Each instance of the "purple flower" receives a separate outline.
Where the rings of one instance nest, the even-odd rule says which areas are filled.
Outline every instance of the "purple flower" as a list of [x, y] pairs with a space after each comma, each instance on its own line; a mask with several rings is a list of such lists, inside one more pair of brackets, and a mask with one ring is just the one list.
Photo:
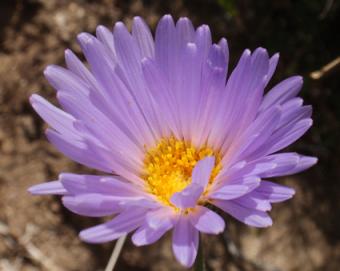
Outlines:
[[51, 65], [45, 71], [45, 76], [57, 92], [57, 97], [62, 109], [57, 108], [38, 95], [32, 95], [31, 102], [35, 110], [50, 126], [46, 132], [48, 139], [57, 149], [76, 162], [105, 173], [104, 176], [61, 173], [58, 180], [33, 186], [28, 190], [34, 194], [61, 194], [63, 205], [73, 212], [81, 215], [95, 217], [114, 215], [111, 221], [79, 232], [81, 239], [92, 244], [115, 240], [126, 233], [133, 232], [132, 241], [138, 246], [150, 244], [158, 240], [169, 230], [173, 229], [172, 240], [174, 255], [183, 266], [191, 267], [196, 257], [200, 233], [219, 234], [225, 229], [225, 222], [217, 213], [206, 207], [212, 204], [245, 224], [256, 227], [269, 227], [273, 222], [267, 213], [271, 208], [271, 204], [287, 200], [294, 195], [293, 189], [267, 181], [267, 178], [293, 174], [305, 170], [316, 163], [317, 159], [290, 152], [276, 153], [301, 137], [312, 126], [311, 106], [305, 106], [302, 99], [297, 97], [302, 85], [302, 78], [298, 76], [290, 77], [277, 85], [264, 95], [264, 91], [277, 66], [278, 53], [269, 58], [266, 49], [258, 48], [252, 53], [246, 49], [233, 71], [227, 76], [229, 53], [226, 39], [222, 39], [216, 44], [212, 44], [209, 26], [203, 25], [195, 29], [188, 18], [180, 18], [175, 25], [171, 16], [167, 15], [159, 21], [154, 40], [148, 27], [140, 17], [134, 18], [131, 35], [122, 22], [117, 22], [112, 33], [102, 25], [97, 28], [96, 37], [82, 32], [77, 38], [90, 67], [90, 71], [69, 49], [65, 53], [67, 68]]

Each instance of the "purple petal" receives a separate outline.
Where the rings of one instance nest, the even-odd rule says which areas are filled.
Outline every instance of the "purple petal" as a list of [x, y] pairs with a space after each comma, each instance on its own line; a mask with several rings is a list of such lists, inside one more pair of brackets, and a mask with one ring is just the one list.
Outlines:
[[149, 211], [146, 216], [146, 222], [150, 228], [155, 229], [159, 228], [163, 223], [172, 224], [177, 214], [178, 213], [174, 212], [174, 209], [170, 207], [166, 207], [162, 206], [163, 207], [155, 210], [153, 210]]
[[263, 199], [269, 200], [269, 201], [274, 203], [279, 202], [281, 202], [289, 199], [292, 198], [295, 193], [294, 189], [282, 185], [276, 184], [272, 182], [266, 181], [262, 181], [260, 186], [252, 192], [251, 191], [251, 195], [258, 198]]
[[160, 227], [156, 229], [151, 228], [147, 225], [143, 225], [139, 228], [137, 230], [132, 236], [132, 241], [134, 245], [138, 246], [142, 246], [151, 244], [157, 241], [168, 231], [173, 227], [171, 224], [165, 224]]
[[82, 175], [66, 173], [62, 173], [59, 178], [64, 186], [69, 192], [74, 194], [93, 193], [97, 193], [115, 196], [128, 197], [134, 197], [144, 195], [146, 194], [141, 191], [140, 187], [137, 187], [131, 183], [125, 182], [120, 179], [108, 176], [86, 175]]
[[[83, 89], [86, 90], [86, 98], [91, 100], [92, 107], [95, 106], [99, 110], [106, 115], [114, 116], [117, 112], [115, 111], [125, 112], [123, 109], [121, 98], [119, 99], [119, 95], [112, 95], [117, 93], [122, 93], [119, 88], [119, 92], [117, 85], [113, 79], [112, 70], [111, 68], [106, 69], [100, 76], [107, 76], [107, 70], [111, 71], [110, 75], [111, 75], [105, 83], [105, 84], [100, 83], [95, 77], [88, 69], [71, 50], [65, 50], [65, 60], [68, 68], [73, 74], [73, 78], [77, 74], [78, 84], [82, 83], [81, 84]], [[70, 94], [69, 87], [65, 86], [62, 82], [62, 76], [59, 86], [58, 91], [64, 91], [66, 90], [68, 94]], [[78, 97], [81, 92], [77, 91], [76, 92], [72, 91], [72, 94]], [[115, 107], [112, 107], [110, 101], [115, 100]], [[107, 87], [106, 83], [114, 84], [109, 86], [109, 91], [107, 91]], [[128, 118], [125, 118], [125, 123], [130, 123]], [[111, 92], [112, 88], [117, 89], [117, 92]], [[51, 77], [56, 72], [51, 71]], [[94, 52], [89, 55], [96, 54]], [[87, 54], [89, 54], [88, 49], [87, 50]]]
[[262, 178], [271, 177], [284, 176], [294, 174], [303, 171], [317, 163], [317, 158], [313, 157], [303, 156], [296, 153], [281, 153], [277, 154], [266, 156], [253, 162], [257, 163], [269, 162], [277, 164], [274, 168], [270, 169], [259, 174]]
[[271, 210], [271, 205], [269, 201], [265, 199], [262, 199], [254, 197], [251, 196], [251, 193], [248, 194], [244, 196], [233, 200], [234, 203], [239, 204], [239, 205], [250, 209], [254, 209], [260, 211], [267, 211]]
[[[110, 101], [110, 97], [105, 96], [106, 92], [98, 84], [92, 75], [80, 61], [71, 51], [66, 51], [65, 55], [68, 65], [77, 73], [76, 74], [67, 69], [53, 65], [47, 67], [44, 72], [45, 76], [53, 87], [58, 91], [57, 96], [64, 110], [70, 114], [75, 118], [82, 120], [86, 120], [86, 115], [91, 114], [91, 119], [85, 122], [91, 127], [94, 126], [94, 132], [100, 131], [112, 126], [111, 121], [107, 121], [106, 115], [112, 114], [112, 110], [108, 109], [108, 102]], [[98, 129], [97, 125], [101, 123], [105, 121], [104, 128]], [[83, 114], [81, 105], [87, 109], [88, 114]], [[75, 106], [69, 105], [74, 100], [79, 103]], [[102, 122], [94, 122], [93, 121], [95, 115], [96, 119], [100, 118]], [[100, 105], [100, 110], [93, 105], [98, 102]], [[77, 74], [82, 77], [78, 77]]]
[[[154, 140], [162, 135], [161, 114], [157, 114], [155, 106], [155, 102], [150, 96], [146, 87], [145, 81], [143, 77], [141, 62], [142, 57], [139, 51], [139, 49], [135, 41], [122, 22], [119, 22], [115, 24], [113, 35], [114, 33], [114, 39], [117, 56], [119, 63], [119, 69], [117, 71], [141, 110], [146, 122], [147, 122], [149, 135]], [[155, 141], [147, 141], [147, 143], [153, 144]]]
[[174, 254], [177, 260], [183, 265], [188, 268], [192, 266], [194, 262], [197, 255], [199, 239], [199, 233], [191, 224], [188, 217], [184, 216], [181, 216], [178, 221], [174, 228], [172, 242], [172, 246]]
[[224, 232], [223, 231], [225, 227], [225, 223], [224, 221], [219, 215], [205, 207], [201, 206], [197, 206], [189, 215], [190, 217], [190, 221], [195, 228], [201, 232], [203, 232], [209, 234], [220, 234], [218, 233]]
[[[143, 141], [141, 144], [151, 144], [154, 140], [150, 131], [150, 127], [146, 127], [146, 120], [137, 104], [148, 99], [144, 98], [139, 100], [140, 96], [133, 97], [130, 91], [138, 89], [139, 91], [143, 86], [141, 79], [141, 72], [136, 71], [141, 68], [136, 66], [140, 59], [132, 58], [131, 66], [133, 66], [133, 80], [126, 81], [126, 76], [124, 77], [124, 72], [128, 72], [127, 67], [119, 70], [123, 75], [119, 76], [117, 70], [120, 66], [115, 66], [110, 59], [103, 45], [94, 37], [86, 33], [81, 33], [78, 37], [79, 42], [87, 59], [91, 66], [91, 70], [97, 82], [93, 82], [93, 78], [86, 79], [90, 85], [100, 92], [101, 98], [96, 104], [103, 105], [96, 108], [91, 107], [91, 103], [85, 99], [78, 104], [70, 97], [63, 102], [71, 101], [70, 109], [75, 108], [81, 111], [79, 118], [83, 115], [87, 117], [86, 123], [92, 123], [90, 127], [102, 124], [100, 129], [93, 129], [93, 132], [105, 142], [110, 139], [108, 135], [121, 137], [118, 142], [128, 140], [134, 133], [126, 133], [126, 130], [136, 131], [133, 121], [137, 121], [139, 128], [138, 133]], [[128, 50], [132, 45], [122, 52], [121, 47], [125, 45], [126, 40], [117, 40], [115, 37], [115, 44], [118, 61], [125, 63], [126, 58], [131, 55]], [[121, 24], [117, 23], [116, 32], [124, 37], [128, 36], [131, 42], [132, 37], [124, 29]], [[139, 78], [139, 85], [129, 90], [128, 84]], [[101, 114], [101, 107], [104, 107], [109, 114]], [[93, 123], [93, 116], [100, 120]], [[125, 135], [119, 136], [121, 130], [125, 132]], [[107, 132], [113, 127], [116, 132]], [[88, 109], [92, 109], [89, 113], [81, 108]], [[110, 106], [113, 100], [115, 103], [115, 107]], [[145, 105], [140, 108], [150, 108]], [[116, 142], [111, 137], [111, 143]], [[142, 90], [137, 93], [144, 93]], [[128, 125], [128, 129], [123, 127]], [[113, 118], [114, 122], [109, 120]], [[133, 119], [129, 118], [133, 115]]]
[[95, 217], [100, 217], [114, 214], [121, 211], [121, 207], [119, 205], [119, 201], [114, 197], [106, 195], [91, 193], [83, 194], [71, 196], [64, 196], [62, 199], [63, 205], [68, 209], [77, 214], [86, 216]]
[[314, 157], [298, 155], [299, 159], [298, 163], [297, 164], [288, 174], [293, 174], [298, 173], [307, 169], [313, 166], [318, 162], [318, 158]]
[[64, 195], [68, 194], [68, 191], [64, 188], [63, 184], [59, 181], [50, 181], [50, 182], [39, 184], [31, 186], [28, 190], [31, 194], [36, 195], [50, 195], [48, 194], [57, 195]]
[[229, 55], [229, 48], [227, 40], [225, 38], [221, 38], [221, 39], [218, 43], [218, 44], [222, 50], [224, 57], [226, 65], [225, 72], [227, 75], [228, 71]]
[[[65, 59], [68, 69], [72, 72], [71, 75], [66, 74], [68, 77], [75, 78], [79, 86], [81, 87], [76, 89], [70, 93], [70, 89], [68, 85], [63, 84], [63, 78], [64, 77], [60, 76], [54, 80], [58, 82], [58, 91], [67, 91], [68, 94], [76, 95], [79, 100], [79, 93], [80, 93], [85, 92], [81, 89], [85, 90], [86, 98], [91, 100], [91, 108], [94, 106], [99, 110], [106, 115], [114, 115], [115, 109], [122, 111], [121, 101], [117, 97], [117, 95], [113, 96], [112, 88], [119, 88], [115, 85], [111, 85], [109, 93], [106, 89], [106, 84], [101, 84], [95, 77], [71, 50], [65, 50]], [[56, 73], [52, 70], [49, 76], [56, 77]], [[115, 107], [112, 107], [110, 101], [115, 100]], [[113, 80], [112, 79], [106, 82], [112, 83]], [[128, 123], [128, 118], [125, 118], [125, 122]], [[103, 72], [101, 75], [105, 75]]]
[[209, 198], [219, 199], [224, 200], [228, 200], [240, 197], [243, 195], [252, 191], [260, 185], [262, 179], [257, 176], [254, 176], [245, 174], [244, 176], [240, 175], [237, 177], [228, 178], [221, 182], [215, 181], [211, 189], [211, 194], [209, 194]]
[[109, 55], [112, 57], [112, 61], [115, 63], [117, 62], [116, 58], [116, 54], [114, 46], [113, 35], [111, 31], [105, 27], [101, 25], [96, 28], [96, 35], [99, 41], [101, 41], [107, 50]]
[[284, 148], [293, 143], [297, 140], [311, 127], [313, 122], [312, 119], [308, 118], [306, 119], [300, 120], [300, 121], [296, 123], [292, 123], [286, 126], [281, 128], [274, 133], [268, 140], [267, 144], [270, 148], [267, 152], [268, 154], [276, 152]]
[[[70, 49], [66, 49], [65, 52], [65, 59], [66, 65], [69, 71], [70, 71], [75, 75], [76, 75], [90, 85], [91, 85], [91, 80], [96, 85], [95, 80], [93, 75], [92, 74], [80, 60]], [[62, 88], [62, 84], [58, 84], [59, 88], [57, 89]]]
[[[253, 120], [255, 116], [262, 98], [265, 80], [268, 71], [269, 63], [269, 59], [267, 51], [262, 48], [257, 48], [250, 57], [247, 52], [242, 56], [243, 60], [241, 60], [231, 75], [227, 83], [226, 90], [228, 101], [227, 107], [228, 105], [230, 108], [230, 115], [228, 119], [226, 114], [225, 119], [229, 127], [223, 128], [234, 136], [240, 131], [244, 130]], [[245, 109], [244, 104], [249, 105]]]
[[[89, 93], [89, 89], [88, 88], [80, 79], [77, 75], [73, 73], [69, 70], [59, 66], [55, 65], [50, 65], [44, 70], [44, 74], [46, 78], [53, 88], [59, 91], [63, 89], [63, 90], [67, 90], [71, 93], [80, 93], [84, 94]], [[68, 51], [69, 53], [70, 55], [70, 51]]]
[[115, 63], [111, 61], [111, 58], [108, 50], [104, 46], [97, 38], [90, 34], [86, 33], [80, 33], [77, 37], [79, 43], [85, 56], [91, 67], [91, 70], [95, 77], [95, 78], [100, 80], [103, 79], [102, 75], [105, 71], [104, 66], [108, 70], [106, 73], [114, 70]]
[[133, 79], [127, 83], [134, 85], [141, 80], [140, 66], [140, 62], [142, 58], [140, 51], [135, 41], [125, 26], [122, 22], [117, 22], [114, 27], [113, 36], [114, 34], [114, 42], [118, 58], [121, 65], [125, 72], [127, 72]]
[[143, 188], [122, 180], [122, 179], [117, 177], [115, 178], [108, 176], [84, 175], [71, 174], [67, 173], [63, 173], [59, 177], [66, 190], [71, 194], [78, 195], [95, 193], [101, 195], [106, 199], [105, 196], [111, 196], [107, 200], [114, 202], [122, 208], [125, 208], [133, 206], [142, 206], [146, 208], [154, 208], [158, 206], [158, 205], [149, 194], [143, 192]]
[[[224, 95], [221, 94], [215, 106], [219, 105], [219, 110], [214, 114], [214, 118], [212, 119], [210, 124], [212, 129], [208, 139], [210, 144], [216, 144], [221, 145], [224, 138], [223, 134], [229, 131], [229, 127], [234, 127], [234, 116], [239, 115], [237, 111], [239, 105], [237, 104], [238, 98], [244, 103], [244, 97], [238, 97], [244, 95], [243, 90], [245, 88], [241, 88], [242, 91], [235, 93], [236, 89], [240, 89], [239, 81], [242, 83], [241, 78], [244, 80], [243, 74], [247, 74], [247, 70], [250, 64], [251, 54], [249, 50], [245, 50], [242, 55], [236, 67], [230, 76], [226, 86], [227, 90], [223, 92]], [[227, 119], [230, 120], [228, 124], [224, 121]]]
[[[192, 137], [192, 141], [195, 146], [200, 146], [206, 143], [206, 140], [210, 132], [214, 117], [221, 108], [220, 104], [221, 100], [220, 94], [223, 93], [225, 86], [227, 71], [227, 63], [226, 57], [224, 54], [223, 48], [219, 45], [214, 44], [208, 48], [208, 54], [203, 60], [200, 77], [201, 83], [197, 91], [197, 101], [194, 103], [196, 108], [194, 112], [193, 127], [195, 133]], [[198, 57], [204, 58], [202, 54], [207, 54], [204, 52], [200, 53], [200, 47], [198, 47]], [[200, 29], [196, 30], [198, 34]], [[201, 28], [206, 29], [203, 25]], [[206, 35], [210, 35], [210, 31]]]
[[133, 208], [124, 211], [108, 222], [100, 225], [89, 228], [80, 232], [80, 238], [84, 241], [90, 243], [102, 243], [114, 240], [134, 230], [139, 227], [142, 223], [144, 219], [145, 215], [145, 209], [137, 208]]
[[150, 244], [156, 241], [160, 238], [169, 230], [173, 227], [174, 223], [174, 216], [172, 208], [161, 208], [154, 211], [149, 211], [147, 214], [145, 223], [133, 234], [132, 239], [133, 243], [138, 246]]
[[120, 163], [124, 162], [119, 158], [113, 159], [119, 154], [110, 152], [99, 145], [96, 144], [87, 140], [83, 141], [73, 140], [57, 133], [53, 130], [47, 129], [46, 134], [50, 142], [60, 151], [64, 154], [69, 157], [73, 160], [77, 162], [96, 169], [109, 173], [115, 172], [120, 175], [123, 176], [130, 181], [141, 184], [142, 180], [135, 173], [137, 168], [128, 167], [128, 166]]
[[282, 112], [280, 107], [274, 107], [257, 117], [251, 125], [247, 128], [245, 132], [241, 135], [240, 140], [235, 140], [235, 144], [230, 147], [236, 149], [233, 160], [232, 158], [230, 163], [236, 160], [252, 160], [253, 157], [259, 157], [258, 150], [262, 151], [263, 147], [262, 146], [267, 144], [267, 141], [275, 130], [278, 124]]
[[170, 200], [172, 204], [179, 208], [192, 208], [196, 206], [197, 201], [201, 195], [203, 193], [204, 189], [203, 187], [197, 184], [191, 183], [191, 184], [181, 191], [176, 193], [172, 196]]
[[272, 221], [268, 214], [266, 212], [258, 211], [257, 210], [244, 207], [236, 203], [231, 201], [226, 201], [216, 200], [212, 203], [238, 220], [250, 226], [257, 227], [268, 227], [272, 225]]
[[264, 98], [259, 110], [261, 111], [265, 110], [271, 106], [283, 104], [283, 103], [296, 96], [299, 92], [302, 86], [303, 82], [303, 80], [301, 76], [293, 76], [283, 81], [278, 84], [267, 93]]
[[[246, 162], [242, 161], [236, 164], [231, 168], [226, 170], [219, 175], [218, 175], [215, 183], [227, 184], [243, 184], [245, 181], [239, 182], [244, 179], [248, 181], [248, 177], [258, 179], [257, 175], [258, 176], [262, 176], [261, 175], [266, 172], [274, 169], [278, 166], [276, 163], [269, 161], [255, 161], [250, 162]], [[255, 182], [258, 180], [254, 180]]]
[[192, 182], [185, 188], [181, 191], [176, 193], [172, 196], [170, 201], [179, 208], [191, 208], [195, 206], [197, 201], [203, 192], [207, 184], [208, 184], [212, 169], [213, 169], [215, 161], [215, 157], [207, 157], [197, 162], [193, 170], [192, 175]]
[[268, 177], [272, 177], [288, 175], [291, 170], [295, 168], [299, 161], [299, 156], [295, 153], [279, 153], [281, 154], [276, 154], [267, 156], [257, 159], [254, 163], [264, 163], [268, 162], [273, 163], [276, 165], [275, 167], [266, 171], [260, 173], [259, 176], [264, 177], [262, 178]]
[[159, 22], [156, 29], [155, 40], [155, 57], [156, 61], [162, 69], [166, 78], [170, 78], [170, 76], [175, 73], [173, 72], [175, 68], [174, 61], [173, 56], [174, 58], [175, 42], [175, 27], [173, 19], [170, 15], [165, 15]]
[[202, 60], [205, 60], [211, 47], [212, 41], [211, 34], [209, 26], [205, 25], [201, 25], [203, 26], [198, 27], [196, 31], [195, 43], [197, 46], [197, 47], [199, 54], [202, 58]]
[[283, 127], [288, 124], [293, 122], [297, 122], [302, 119], [309, 118], [311, 117], [312, 113], [312, 107], [310, 106], [303, 106], [303, 100], [300, 98], [292, 98], [287, 102], [282, 105], [282, 115], [278, 125], [278, 127]]
[[231, 185], [226, 184], [226, 185], [221, 187], [217, 189], [215, 189], [215, 191], [210, 194], [209, 193], [209, 198], [216, 199], [227, 200], [234, 199], [240, 197], [249, 191], [249, 187], [245, 185], [235, 185], [229, 184]]
[[196, 44], [192, 43], [188, 43], [183, 49], [182, 56], [180, 56], [183, 62], [182, 64], [178, 69], [180, 73], [177, 77], [174, 88], [174, 91], [176, 95], [178, 107], [178, 113], [180, 117], [181, 130], [183, 135], [184, 139], [190, 141], [193, 136], [193, 129], [195, 113], [197, 109], [199, 95], [196, 93], [200, 86], [201, 70], [199, 61], [198, 52]]
[[180, 17], [176, 24], [176, 43], [177, 41], [179, 47], [183, 47], [186, 46], [187, 43], [190, 43], [194, 41], [195, 37], [195, 31], [191, 21], [186, 17]]
[[155, 200], [150, 200], [152, 199], [143, 196], [137, 197], [121, 197], [117, 196], [117, 199], [120, 201], [119, 204], [122, 208], [126, 208], [135, 207], [133, 208], [141, 207], [150, 209], [154, 209], [158, 208], [162, 206], [160, 203]]
[[31, 105], [35, 110], [50, 126], [61, 134], [74, 139], [81, 139], [78, 131], [74, 128], [74, 124], [76, 120], [74, 117], [61, 110], [50, 103], [40, 96], [35, 94], [33, 94], [30, 98]]
[[278, 63], [279, 57], [279, 53], [274, 54], [270, 59], [269, 62], [269, 68], [267, 76], [265, 85], [267, 85], [272, 77], [276, 69]]
[[246, 175], [240, 178], [234, 178], [229, 180], [226, 184], [227, 185], [240, 185], [247, 186], [248, 188], [248, 192], [254, 189], [260, 185], [261, 180], [262, 179], [257, 176], [248, 176]]
[[[242, 118], [234, 118], [235, 124], [233, 125], [237, 125], [239, 129], [243, 129], [243, 128], [248, 126], [254, 118], [259, 106], [262, 99], [263, 91], [265, 82], [264, 81], [268, 72], [269, 63], [269, 59], [268, 54], [266, 50], [262, 48], [257, 48], [251, 56], [248, 78], [243, 78], [244, 82], [239, 84], [243, 89], [243, 95], [239, 95], [238, 101], [234, 106], [234, 110], [240, 110], [245, 111], [241, 114]], [[242, 106], [241, 103], [250, 105], [245, 108], [241, 109]], [[243, 97], [245, 100], [242, 101]], [[246, 102], [249, 101], [249, 103]]]
[[104, 172], [111, 173], [113, 168], [104, 160], [98, 159], [99, 154], [92, 152], [94, 151], [89, 150], [88, 146], [83, 142], [72, 140], [64, 137], [58, 133], [52, 130], [47, 129], [46, 134], [50, 142], [61, 152], [73, 160], [84, 165], [88, 166], [88, 167], [97, 169]]
[[206, 83], [210, 82], [214, 85], [213, 86], [210, 91], [215, 91], [224, 87], [225, 85], [227, 73], [227, 60], [221, 47], [215, 44], [210, 47], [210, 48], [208, 56], [206, 62], [206, 66], [202, 67], [206, 69], [204, 72], [208, 72], [206, 76], [210, 76], [211, 77], [209, 78], [214, 79], [210, 81], [206, 79]]
[[136, 41], [143, 57], [153, 57], [154, 55], [154, 42], [149, 28], [146, 24], [142, 18], [137, 16], [138, 17], [134, 17], [133, 21], [132, 30], [132, 35]]
[[149, 59], [142, 59], [142, 69], [145, 81], [148, 88], [152, 95], [158, 103], [158, 107], [164, 118], [163, 126], [167, 126], [177, 138], [181, 137], [179, 120], [176, 116], [175, 100], [173, 92], [170, 91], [168, 87], [164, 76], [161, 71], [158, 67], [155, 62]]
[[[143, 157], [140, 142], [134, 140], [126, 134], [124, 129], [110, 119], [96, 108], [91, 103], [87, 98], [81, 96], [77, 97], [66, 93], [58, 93], [57, 97], [62, 106], [68, 110], [66, 111], [72, 111], [72, 115], [81, 120], [86, 126], [89, 135], [96, 138], [100, 141], [102, 146], [104, 146], [108, 149], [113, 150], [122, 154], [120, 160], [126, 160], [126, 162], [135, 162], [141, 164], [140, 157]], [[124, 159], [129, 156], [128, 160]], [[84, 138], [86, 134], [84, 130]]]
[[210, 156], [198, 161], [195, 166], [192, 172], [192, 183], [198, 184], [204, 188], [205, 188], [209, 181], [211, 173], [214, 167], [215, 163], [215, 157], [211, 156]]

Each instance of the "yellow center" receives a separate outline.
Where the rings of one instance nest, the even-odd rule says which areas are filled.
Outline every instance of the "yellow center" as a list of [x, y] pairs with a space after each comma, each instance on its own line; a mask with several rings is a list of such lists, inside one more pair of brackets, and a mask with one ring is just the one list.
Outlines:
[[208, 156], [215, 156], [215, 166], [211, 174], [209, 183], [210, 185], [221, 169], [221, 158], [219, 153], [206, 146], [199, 148], [194, 148], [191, 144], [173, 137], [169, 138], [163, 139], [157, 144], [157, 146], [147, 151], [144, 161], [145, 173], [142, 177], [146, 181], [148, 192], [153, 194], [163, 203], [170, 206], [174, 206], [170, 203], [170, 199], [174, 193], [181, 191], [191, 182], [191, 177], [192, 171], [198, 161]]

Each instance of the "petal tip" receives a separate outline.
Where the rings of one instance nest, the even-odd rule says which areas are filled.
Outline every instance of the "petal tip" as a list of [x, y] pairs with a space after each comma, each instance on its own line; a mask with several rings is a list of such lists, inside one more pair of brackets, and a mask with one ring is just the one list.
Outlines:
[[251, 54], [251, 53], [250, 49], [245, 49], [243, 53], [244, 56], [248, 56], [248, 58]]
[[71, 57], [73, 57], [74, 54], [71, 49], [68, 48], [64, 50], [65, 59], [66, 57], [67, 59]]
[[170, 14], [166, 14], [160, 19], [163, 20], [173, 20], [172, 16]]
[[94, 41], [94, 37], [90, 34], [85, 32], [83, 32], [77, 35], [77, 39], [80, 44], [87, 45], [93, 42]]
[[88, 238], [86, 230], [82, 230], [79, 234], [80, 235], [78, 235], [81, 240], [88, 243], [93, 243], [93, 241], [92, 241]]
[[87, 229], [80, 231], [78, 235], [81, 241], [82, 240], [84, 242], [93, 244], [97, 244], [102, 243], [101, 241], [97, 240], [96, 241], [96, 236], [94, 232], [93, 233], [93, 229], [89, 228], [90, 229]]
[[38, 195], [39, 193], [38, 192], [39, 188], [38, 190], [37, 187], [39, 185], [34, 185], [30, 187], [27, 189], [27, 193], [28, 192], [33, 195]]
[[47, 78], [52, 74], [55, 67], [54, 65], [49, 65], [44, 69], [43, 73], [46, 78]]
[[119, 31], [123, 31], [127, 29], [126, 28], [123, 22], [119, 21], [115, 23], [113, 30], [115, 32]]
[[37, 94], [33, 94], [29, 97], [29, 101], [33, 108], [34, 108], [35, 104], [39, 98], [40, 96]]
[[177, 22], [177, 24], [187, 23], [191, 23], [191, 20], [187, 17], [180, 17]]
[[105, 31], [108, 29], [106, 27], [102, 25], [98, 25], [96, 28], [96, 32], [98, 32], [99, 31], [100, 32]]
[[264, 227], [271, 227], [273, 225], [273, 221], [274, 220], [270, 219], [267, 224], [264, 225]]
[[301, 85], [303, 84], [303, 80], [304, 81], [302, 76], [298, 75], [294, 76], [293, 77], [293, 78], [296, 84]]
[[278, 52], [276, 53], [270, 58], [274, 60], [275, 59], [276, 60], [280, 58], [280, 53]]
[[319, 159], [316, 157], [311, 157], [310, 160], [310, 165], [313, 166], [318, 163]]
[[260, 53], [264, 55], [267, 55], [268, 57], [268, 53], [266, 49], [262, 47], [257, 47], [259, 48], [255, 49], [254, 53]]
[[203, 32], [210, 32], [210, 29], [208, 25], [207, 24], [204, 24], [200, 25], [197, 29], [198, 32], [202, 31]]
[[134, 235], [132, 235], [131, 238], [132, 243], [136, 246], [139, 247], [147, 245], [144, 243], [146, 242], [143, 242], [140, 238], [136, 238], [136, 236]]

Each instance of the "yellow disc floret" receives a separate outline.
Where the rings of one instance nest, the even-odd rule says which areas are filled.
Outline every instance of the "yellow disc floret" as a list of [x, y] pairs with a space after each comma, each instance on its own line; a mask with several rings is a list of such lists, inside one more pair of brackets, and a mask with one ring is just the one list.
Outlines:
[[142, 177], [146, 181], [148, 192], [153, 194], [164, 204], [171, 206], [170, 199], [174, 193], [181, 191], [191, 182], [191, 177], [192, 171], [198, 161], [208, 156], [215, 156], [215, 166], [211, 173], [210, 184], [211, 184], [221, 168], [220, 157], [219, 153], [208, 147], [196, 148], [189, 143], [182, 140], [178, 140], [173, 137], [169, 138], [163, 139], [153, 148], [147, 150], [144, 162], [145, 173]]

